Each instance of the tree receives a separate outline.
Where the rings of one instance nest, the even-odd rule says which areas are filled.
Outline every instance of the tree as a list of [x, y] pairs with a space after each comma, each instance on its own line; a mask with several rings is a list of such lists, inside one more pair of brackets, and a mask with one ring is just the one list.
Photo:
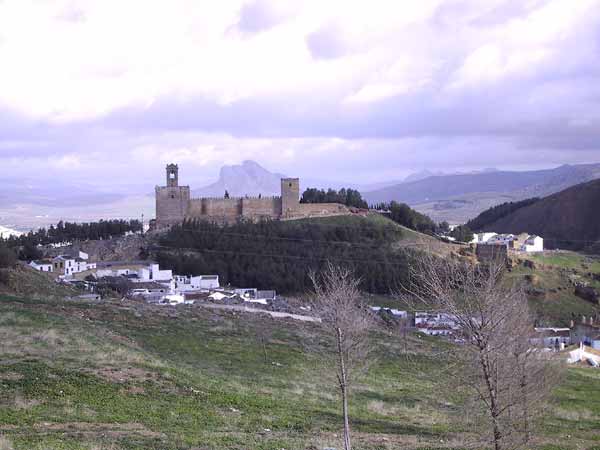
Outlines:
[[315, 310], [322, 321], [322, 325], [329, 342], [328, 362], [336, 361], [328, 365], [335, 373], [336, 382], [341, 396], [344, 427], [344, 450], [351, 450], [350, 429], [348, 407], [351, 386], [357, 377], [366, 369], [371, 352], [371, 345], [369, 339], [369, 332], [373, 327], [374, 321], [370, 311], [363, 302], [359, 287], [360, 281], [354, 277], [349, 269], [335, 266], [328, 264], [325, 270], [318, 276], [313, 272], [310, 276], [314, 287], [315, 293], [313, 302]]
[[473, 233], [470, 228], [465, 225], [461, 225], [456, 227], [450, 232], [450, 236], [454, 237], [457, 241], [464, 242], [470, 242], [473, 238]]
[[443, 221], [438, 224], [438, 232], [442, 233], [446, 233], [450, 231], [450, 227], [448, 222], [447, 221]]
[[343, 188], [338, 191], [334, 189], [330, 188], [326, 191], [322, 189], [311, 188], [307, 188], [303, 193], [300, 200], [300, 203], [339, 203], [351, 207], [368, 209], [368, 205], [361, 195], [359, 191], [349, 188]]
[[19, 252], [19, 259], [21, 260], [28, 261], [40, 259], [43, 257], [43, 253], [39, 250], [35, 244], [28, 240], [23, 246]]
[[468, 412], [479, 412], [484, 424], [481, 434], [487, 439], [481, 446], [492, 444], [495, 450], [510, 449], [525, 445], [528, 441], [537, 414], [541, 412], [546, 399], [560, 372], [545, 353], [534, 347], [531, 342], [534, 324], [528, 308], [527, 299], [522, 289], [504, 278], [505, 269], [501, 262], [492, 261], [489, 265], [483, 266], [424, 255], [411, 268], [411, 284], [405, 291], [429, 307], [447, 313], [456, 324], [458, 337], [464, 342], [452, 350], [451, 360], [456, 362], [454, 375], [470, 401]]
[[0, 244], [0, 268], [9, 268], [15, 266], [17, 260], [16, 255], [13, 250], [4, 245]]
[[431, 218], [414, 210], [404, 203], [399, 203], [395, 201], [388, 203], [381, 203], [374, 205], [375, 209], [380, 210], [388, 211], [391, 219], [395, 222], [401, 225], [414, 230], [425, 233], [434, 233], [437, 227]]

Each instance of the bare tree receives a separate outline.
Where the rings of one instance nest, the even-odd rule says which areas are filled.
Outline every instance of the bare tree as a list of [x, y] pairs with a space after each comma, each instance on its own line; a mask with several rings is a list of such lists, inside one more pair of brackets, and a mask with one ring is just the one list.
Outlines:
[[425, 254], [411, 268], [411, 281], [405, 291], [430, 308], [447, 313], [456, 324], [457, 334], [462, 343], [454, 348], [452, 357], [460, 383], [476, 400], [470, 404], [478, 405], [483, 415], [484, 433], [487, 443], [493, 444], [495, 450], [515, 449], [523, 446], [529, 439], [535, 416], [540, 410], [555, 380], [556, 369], [545, 353], [532, 346], [533, 321], [528, 308], [527, 299], [520, 287], [505, 277], [505, 267], [502, 261], [492, 261], [484, 266]]
[[366, 370], [371, 354], [372, 347], [369, 340], [369, 335], [374, 323], [372, 314], [363, 302], [359, 286], [359, 280], [354, 277], [350, 269], [334, 266], [329, 264], [323, 272], [318, 275], [314, 273], [310, 275], [315, 291], [313, 302], [315, 310], [322, 319], [322, 327], [329, 340], [327, 356], [330, 362], [332, 358], [336, 361], [334, 365], [329, 365], [335, 372], [336, 382], [341, 396], [344, 425], [344, 450], [351, 450], [350, 429], [348, 407], [351, 386], [354, 380]]

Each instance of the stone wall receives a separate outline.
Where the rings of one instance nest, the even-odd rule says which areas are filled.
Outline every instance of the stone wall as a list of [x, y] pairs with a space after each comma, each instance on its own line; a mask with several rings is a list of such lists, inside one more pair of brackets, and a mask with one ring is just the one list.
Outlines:
[[188, 213], [188, 207], [190, 196], [190, 190], [188, 186], [166, 187], [159, 187], [157, 186], [155, 190], [156, 204], [156, 226], [159, 228], [167, 227], [176, 224], [181, 223]]
[[217, 222], [235, 222], [240, 215], [241, 217], [242, 207], [241, 199], [237, 198], [201, 198], [199, 199], [193, 199], [189, 201], [188, 216], [190, 218], [209, 218]]
[[242, 217], [254, 220], [265, 218], [278, 219], [281, 215], [281, 197], [268, 197], [264, 198], [242, 198]]
[[277, 197], [272, 197], [256, 198], [203, 198], [190, 200], [187, 215], [188, 218], [193, 218], [206, 219], [222, 223], [231, 223], [236, 221], [241, 218], [252, 220], [257, 220], [263, 218], [279, 219], [281, 212], [281, 198]]

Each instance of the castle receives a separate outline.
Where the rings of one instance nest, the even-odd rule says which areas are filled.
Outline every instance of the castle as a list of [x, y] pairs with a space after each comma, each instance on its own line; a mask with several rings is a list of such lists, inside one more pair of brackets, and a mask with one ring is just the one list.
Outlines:
[[241, 220], [257, 221], [266, 219], [277, 220], [286, 220], [320, 216], [349, 215], [350, 211], [345, 205], [334, 203], [306, 204], [300, 203], [300, 184], [298, 178], [287, 178], [281, 179], [281, 196], [273, 197], [201, 198], [190, 198], [190, 186], [180, 186], [178, 168], [177, 164], [167, 164], [166, 169], [166, 186], [156, 186], [155, 190], [156, 204], [156, 215], [155, 228], [164, 228], [181, 223], [185, 219], [203, 219], [220, 223], [231, 223]]

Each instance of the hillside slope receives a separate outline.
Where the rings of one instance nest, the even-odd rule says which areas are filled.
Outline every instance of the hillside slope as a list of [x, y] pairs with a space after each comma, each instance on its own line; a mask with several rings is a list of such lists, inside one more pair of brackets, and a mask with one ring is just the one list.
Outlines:
[[405, 183], [370, 192], [364, 192], [363, 197], [370, 203], [385, 202], [393, 200], [407, 203], [436, 220], [447, 220], [461, 222], [478, 214], [485, 209], [499, 203], [534, 197], [543, 197], [562, 190], [579, 183], [589, 181], [600, 177], [600, 164], [590, 164], [588, 165], [564, 165], [554, 169], [534, 171], [498, 171], [482, 173], [435, 176], [409, 183]]
[[[11, 450], [79, 450], [102, 449], [123, 450], [252, 449], [261, 450], [342, 448], [340, 407], [334, 383], [315, 356], [322, 347], [322, 337], [313, 324], [274, 320], [261, 315], [220, 312], [196, 305], [173, 308], [119, 302], [94, 304], [37, 300], [0, 296], [0, 325], [3, 335], [0, 370], [0, 448]], [[462, 449], [469, 434], [464, 428], [452, 392], [437, 385], [448, 375], [443, 371], [445, 343], [432, 337], [408, 335], [405, 343], [402, 337], [381, 333], [375, 336], [377, 359], [353, 392], [350, 408], [355, 448], [374, 450], [441, 448]], [[571, 369], [565, 383], [558, 388], [541, 433], [535, 436], [536, 449], [561, 448], [593, 448], [600, 423], [600, 395], [596, 387], [600, 375], [593, 369]]]
[[543, 237], [547, 248], [565, 248], [577, 250], [591, 249], [594, 243], [600, 240], [600, 179], [580, 184], [542, 199], [530, 205], [519, 209], [485, 226], [482, 231], [494, 231], [500, 233], [518, 233], [525, 232], [539, 235]]
[[320, 271], [327, 263], [340, 264], [352, 268], [362, 281], [362, 289], [372, 293], [387, 294], [395, 289], [406, 276], [408, 249], [427, 249], [444, 254], [450, 245], [442, 243], [434, 238], [409, 230], [378, 214], [370, 214], [366, 216], [344, 216], [286, 221], [270, 221], [255, 223], [241, 222], [223, 227], [206, 222], [187, 223], [173, 228], [159, 239], [159, 243], [149, 249], [150, 256], [163, 266], [181, 274], [218, 273], [222, 282], [241, 287], [255, 287], [259, 289], [274, 289], [281, 294], [289, 294], [305, 292], [312, 287], [308, 275], [312, 270]]

